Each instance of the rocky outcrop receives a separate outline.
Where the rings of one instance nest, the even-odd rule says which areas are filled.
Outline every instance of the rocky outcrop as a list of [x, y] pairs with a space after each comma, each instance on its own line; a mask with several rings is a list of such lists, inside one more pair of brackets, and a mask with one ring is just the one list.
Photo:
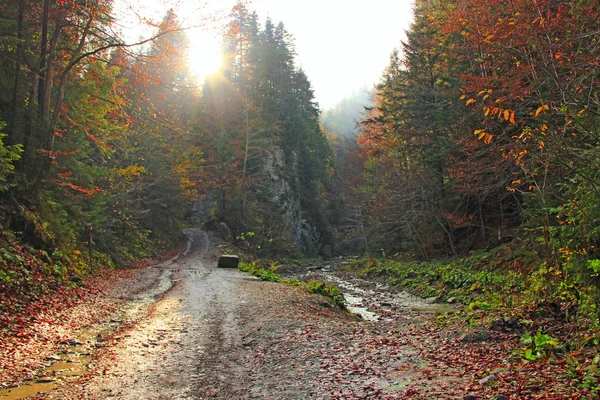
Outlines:
[[319, 252], [321, 239], [317, 227], [310, 223], [302, 206], [300, 198], [300, 184], [297, 173], [298, 161], [297, 156], [294, 152], [288, 158], [281, 147], [274, 146], [266, 155], [264, 170], [267, 178], [265, 186], [269, 202], [279, 211], [285, 224], [294, 238], [294, 244], [297, 249], [312, 252]]

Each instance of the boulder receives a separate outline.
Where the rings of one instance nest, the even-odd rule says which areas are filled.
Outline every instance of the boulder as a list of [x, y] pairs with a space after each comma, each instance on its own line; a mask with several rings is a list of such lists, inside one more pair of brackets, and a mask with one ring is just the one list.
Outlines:
[[221, 268], [238, 268], [239, 262], [239, 257], [236, 255], [221, 255], [219, 258], [218, 263], [218, 267]]

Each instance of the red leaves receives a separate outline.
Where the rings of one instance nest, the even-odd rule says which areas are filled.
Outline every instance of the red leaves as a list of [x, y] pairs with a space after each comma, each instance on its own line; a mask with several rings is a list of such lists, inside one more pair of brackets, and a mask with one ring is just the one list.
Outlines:
[[410, 388], [405, 392], [405, 396], [407, 397], [416, 396], [414, 395], [419, 395], [420, 393], [419, 391], [412, 388]]

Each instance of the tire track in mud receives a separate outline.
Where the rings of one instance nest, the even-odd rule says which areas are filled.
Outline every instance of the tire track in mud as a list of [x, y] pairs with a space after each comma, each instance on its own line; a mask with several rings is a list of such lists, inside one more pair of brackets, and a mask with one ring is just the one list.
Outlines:
[[209, 252], [211, 248], [209, 237], [204, 231], [189, 230], [185, 233], [189, 239], [186, 250], [169, 261], [150, 267], [149, 271], [161, 270], [156, 283], [148, 291], [135, 295], [133, 302], [138, 302], [142, 299], [152, 299], [153, 303], [145, 309], [146, 315], [124, 330], [117, 332], [87, 376], [81, 378], [77, 385], [68, 384], [46, 395], [45, 398], [62, 399], [141, 399], [164, 399], [245, 398], [244, 375], [241, 364], [242, 336], [238, 322], [241, 305], [245, 304], [243, 290], [239, 290], [238, 285], [249, 278], [235, 270], [218, 269]]

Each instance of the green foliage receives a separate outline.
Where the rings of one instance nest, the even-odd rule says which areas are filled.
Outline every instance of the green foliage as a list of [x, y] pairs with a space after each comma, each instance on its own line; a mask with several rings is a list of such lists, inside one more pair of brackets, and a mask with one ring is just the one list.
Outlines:
[[478, 310], [490, 310], [492, 307], [493, 306], [486, 302], [477, 301], [476, 301], [469, 303], [468, 308], [469, 311]]
[[14, 163], [20, 159], [22, 151], [22, 145], [8, 146], [4, 145], [4, 139], [8, 135], [1, 133], [6, 125], [4, 122], [0, 121], [0, 192], [5, 191], [15, 184], [11, 178], [14, 172]]
[[327, 297], [333, 301], [338, 307], [342, 309], [346, 309], [346, 303], [343, 295], [337, 287], [333, 285], [329, 285], [321, 281], [317, 280], [311, 280], [304, 285], [304, 289], [311, 293], [318, 294]]
[[521, 274], [513, 269], [516, 264], [521, 268], [534, 270], [537, 257], [515, 244], [502, 246], [489, 252], [478, 252], [466, 258], [441, 262], [419, 262], [390, 259], [361, 258], [353, 262], [350, 267], [360, 274], [371, 278], [383, 280], [390, 285], [400, 287], [422, 297], [443, 296], [448, 298], [453, 297], [472, 308], [480, 309], [513, 306], [533, 301], [539, 297], [526, 289], [535, 284], [535, 274], [531, 274], [529, 279], [523, 278]]
[[588, 264], [587, 266], [589, 270], [593, 273], [593, 277], [597, 277], [600, 272], [600, 261], [599, 259], [595, 259], [593, 260], [588, 260]]
[[521, 345], [529, 347], [523, 352], [523, 357], [527, 360], [534, 361], [547, 356], [549, 352], [559, 349], [561, 346], [559, 341], [551, 336], [538, 331], [533, 337], [530, 333], [525, 333], [521, 339]]
[[257, 262], [246, 263], [242, 262], [239, 265], [238, 269], [244, 272], [246, 272], [261, 279], [261, 280], [280, 283], [289, 283], [289, 281], [281, 278], [275, 273], [274, 268], [266, 269], [259, 266]]
[[261, 267], [258, 262], [254, 261], [255, 262], [248, 263], [240, 262], [238, 269], [266, 281], [287, 284], [300, 287], [303, 290], [329, 298], [336, 306], [343, 310], [346, 310], [346, 305], [343, 295], [337, 287], [318, 280], [312, 280], [308, 282], [301, 282], [295, 279], [289, 279], [281, 278], [276, 272], [278, 268], [277, 264], [272, 263], [268, 269]]

